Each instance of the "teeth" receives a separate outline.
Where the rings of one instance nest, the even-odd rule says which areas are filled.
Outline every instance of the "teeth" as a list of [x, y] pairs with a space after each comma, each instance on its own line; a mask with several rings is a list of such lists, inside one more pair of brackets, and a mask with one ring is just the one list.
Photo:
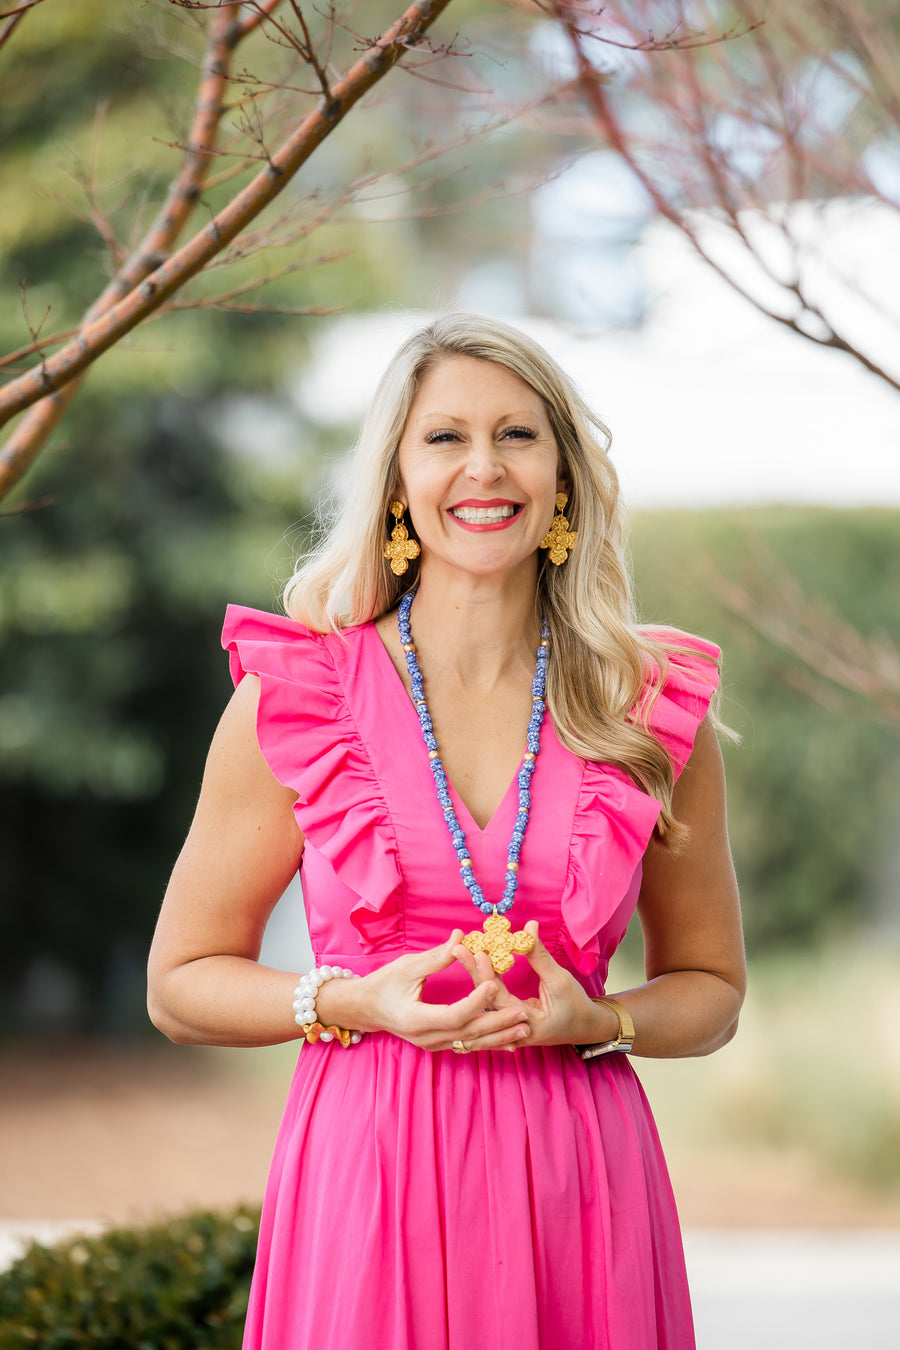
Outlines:
[[461, 507], [452, 509], [451, 514], [465, 523], [494, 523], [510, 518], [515, 512], [515, 506], [508, 506], [485, 508]]

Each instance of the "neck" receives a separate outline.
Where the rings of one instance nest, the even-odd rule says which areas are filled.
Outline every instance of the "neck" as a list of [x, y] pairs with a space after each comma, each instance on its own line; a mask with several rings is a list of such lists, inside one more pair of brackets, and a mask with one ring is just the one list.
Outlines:
[[521, 665], [532, 671], [540, 635], [540, 620], [535, 608], [536, 577], [477, 578], [469, 576], [436, 578], [423, 567], [411, 617], [414, 640], [432, 674], [454, 675], [463, 685], [490, 686]]

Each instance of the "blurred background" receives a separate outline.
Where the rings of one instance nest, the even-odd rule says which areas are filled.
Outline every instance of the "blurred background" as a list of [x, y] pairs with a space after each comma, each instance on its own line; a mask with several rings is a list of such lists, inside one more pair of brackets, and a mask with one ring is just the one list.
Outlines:
[[[393, 71], [323, 143], [274, 205], [204, 275], [102, 356], [27, 474], [0, 505], [0, 1170], [0, 1215], [11, 1222], [141, 1220], [198, 1205], [259, 1201], [294, 1052], [170, 1048], [146, 1023], [143, 963], [167, 875], [188, 826], [210, 736], [231, 689], [218, 635], [227, 601], [272, 609], [309, 532], [317, 494], [335, 483], [386, 354], [433, 309], [454, 305], [503, 317], [533, 333], [562, 362], [613, 430], [613, 454], [633, 516], [634, 579], [643, 618], [703, 632], [725, 647], [724, 715], [743, 741], [726, 749], [732, 838], [743, 898], [753, 985], [739, 1038], [709, 1061], [639, 1065], [670, 1159], [682, 1216], [691, 1228], [883, 1230], [900, 1227], [900, 266], [900, 15], [886, 0], [753, 5], [644, 4], [583, 10], [574, 29], [564, 7], [453, 1], [407, 70]], [[163, 0], [43, 0], [0, 48], [0, 344], [10, 380], [57, 348], [145, 232], [182, 160], [210, 16]], [[244, 184], [310, 102], [308, 62], [261, 30], [241, 50], [227, 98], [221, 150], [186, 230], [191, 235]], [[306, 963], [301, 897], [290, 892], [272, 918], [263, 959], [290, 970]], [[309, 11], [320, 53], [388, 26], [400, 5], [344, 5], [340, 31]], [[640, 944], [628, 937], [615, 983], [637, 979]]]

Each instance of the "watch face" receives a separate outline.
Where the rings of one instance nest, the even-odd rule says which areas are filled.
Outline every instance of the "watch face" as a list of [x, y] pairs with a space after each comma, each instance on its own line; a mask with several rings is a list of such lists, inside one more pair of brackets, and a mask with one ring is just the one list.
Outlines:
[[587, 1047], [581, 1052], [584, 1059], [590, 1059], [600, 1057], [608, 1054], [614, 1052], [617, 1047], [617, 1042], [610, 1042]]
[[618, 1039], [593, 1046], [581, 1047], [575, 1047], [582, 1059], [587, 1060], [610, 1054], [631, 1052], [632, 1042]]

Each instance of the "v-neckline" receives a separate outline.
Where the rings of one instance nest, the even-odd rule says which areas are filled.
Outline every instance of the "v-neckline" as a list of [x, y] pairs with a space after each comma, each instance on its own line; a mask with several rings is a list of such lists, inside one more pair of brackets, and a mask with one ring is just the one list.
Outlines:
[[[462, 814], [466, 817], [465, 830], [468, 834], [470, 828], [483, 837], [490, 833], [503, 812], [508, 799], [513, 791], [518, 791], [518, 777], [521, 767], [521, 758], [512, 778], [501, 798], [484, 827], [479, 825], [465, 801], [445, 770], [450, 791], [458, 814]], [[421, 725], [409, 692], [377, 627], [373, 620], [369, 626], [376, 644], [379, 649], [414, 724], [417, 744], [424, 750], [424, 743], [422, 739]]]

